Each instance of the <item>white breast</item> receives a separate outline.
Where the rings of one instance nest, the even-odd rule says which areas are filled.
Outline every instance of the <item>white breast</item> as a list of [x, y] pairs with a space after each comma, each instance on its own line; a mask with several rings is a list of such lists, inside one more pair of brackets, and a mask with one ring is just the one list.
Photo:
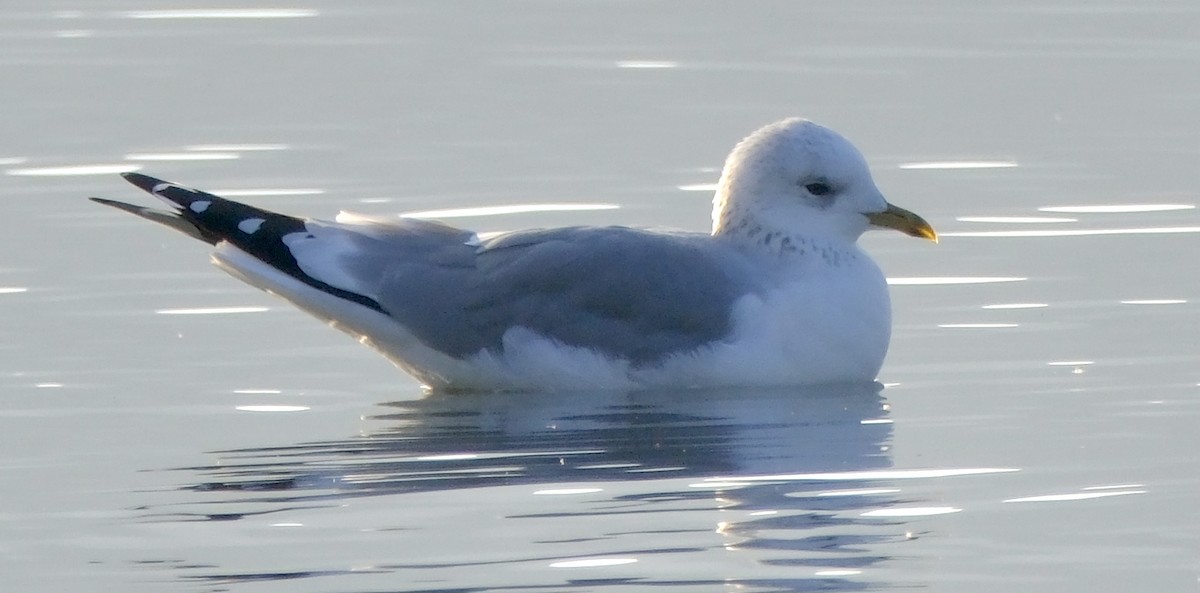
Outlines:
[[729, 339], [691, 354], [676, 356], [660, 369], [641, 373], [637, 382], [645, 384], [687, 384], [689, 378], [695, 385], [788, 385], [875, 380], [882, 365], [889, 344], [891, 321], [890, 303], [885, 277], [869, 257], [861, 253], [838, 266], [797, 271], [763, 294], [743, 296], [735, 305], [734, 330]]

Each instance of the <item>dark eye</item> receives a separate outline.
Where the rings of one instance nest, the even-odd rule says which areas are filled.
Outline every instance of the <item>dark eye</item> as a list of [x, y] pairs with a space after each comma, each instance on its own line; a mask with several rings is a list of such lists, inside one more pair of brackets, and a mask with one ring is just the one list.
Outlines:
[[811, 194], [815, 196], [825, 196], [831, 194], [833, 191], [832, 187], [826, 183], [820, 182], [815, 182], [804, 185], [805, 189]]

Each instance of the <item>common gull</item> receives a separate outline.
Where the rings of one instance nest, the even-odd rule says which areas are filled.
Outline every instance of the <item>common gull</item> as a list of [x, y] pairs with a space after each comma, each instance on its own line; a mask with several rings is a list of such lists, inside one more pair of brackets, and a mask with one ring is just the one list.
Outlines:
[[738, 143], [726, 160], [714, 198], [712, 233], [665, 232], [615, 226], [524, 230], [488, 237], [429, 220], [339, 215], [335, 221], [304, 219], [271, 212], [137, 173], [123, 174], [128, 181], [168, 203], [168, 211], [97, 198], [92, 199], [158, 222], [214, 245], [213, 262], [236, 278], [277, 295], [374, 348], [434, 391], [472, 391], [783, 385], [873, 380], [881, 367], [890, 340], [891, 312], [885, 277], [856, 241], [870, 227], [886, 227], [936, 242], [936, 233], [922, 217], [888, 203], [878, 190], [861, 153], [840, 134], [807, 120], [794, 118], [767, 125]]

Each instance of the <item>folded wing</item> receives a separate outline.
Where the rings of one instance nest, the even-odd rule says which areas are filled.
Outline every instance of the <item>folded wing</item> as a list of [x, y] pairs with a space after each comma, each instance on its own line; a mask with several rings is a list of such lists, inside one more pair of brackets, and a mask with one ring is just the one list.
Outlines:
[[[328, 222], [308, 220], [278, 214], [138, 174], [126, 174], [128, 180], [171, 205], [169, 212], [106, 200], [97, 201], [164, 224], [212, 244], [227, 243], [314, 290], [385, 315], [430, 348], [460, 360], [486, 350], [501, 353], [505, 333], [518, 326], [567, 345], [588, 348], [639, 365], [652, 364], [673, 353], [694, 349], [730, 335], [732, 303], [741, 295], [756, 290], [738, 253], [716, 249], [699, 235], [652, 233], [621, 227], [580, 227], [515, 232], [480, 242], [474, 233], [434, 222], [411, 219]], [[288, 297], [304, 309], [304, 298]], [[253, 274], [240, 276], [254, 284]]]

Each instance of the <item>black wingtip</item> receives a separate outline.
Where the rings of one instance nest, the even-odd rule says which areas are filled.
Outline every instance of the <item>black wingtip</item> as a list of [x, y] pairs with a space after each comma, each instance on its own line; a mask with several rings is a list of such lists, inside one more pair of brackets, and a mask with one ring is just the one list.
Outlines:
[[110, 199], [95, 197], [88, 197], [91, 201], [137, 215], [145, 217], [145, 212], [152, 210], [145, 207]]
[[94, 197], [87, 198], [94, 202], [133, 214], [142, 218], [167, 226], [199, 240], [215, 245], [222, 238], [204, 230], [192, 222], [180, 216], [174, 212], [154, 209], [109, 199]]
[[125, 210], [127, 209], [128, 204], [108, 199], [96, 197], [89, 197], [88, 199], [92, 201], [103, 205]]
[[142, 190], [153, 194], [155, 187], [166, 182], [160, 179], [134, 172], [126, 172], [120, 174], [124, 179]]
[[[301, 219], [268, 211], [138, 173], [120, 173], [125, 180], [171, 205], [174, 210], [168, 211], [147, 208], [113, 200], [91, 197], [92, 201], [122, 210], [175, 229], [185, 234], [213, 245], [228, 242], [271, 267], [319, 290], [380, 312], [384, 311], [380, 304], [370, 297], [339, 288], [309, 275], [300, 267], [285, 238], [295, 233], [307, 233], [306, 223]], [[253, 227], [242, 227], [245, 222], [251, 222]]]

